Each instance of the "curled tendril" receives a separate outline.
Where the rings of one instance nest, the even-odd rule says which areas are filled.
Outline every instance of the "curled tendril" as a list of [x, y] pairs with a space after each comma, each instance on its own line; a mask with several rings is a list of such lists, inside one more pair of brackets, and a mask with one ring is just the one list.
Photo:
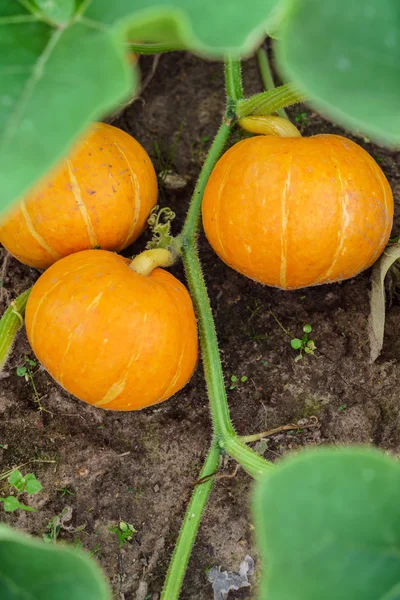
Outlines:
[[152, 240], [147, 243], [146, 249], [164, 248], [169, 249], [173, 244], [174, 239], [171, 233], [171, 223], [176, 215], [169, 207], [163, 207], [161, 210], [157, 204], [153, 209], [148, 220], [148, 224], [153, 234]]

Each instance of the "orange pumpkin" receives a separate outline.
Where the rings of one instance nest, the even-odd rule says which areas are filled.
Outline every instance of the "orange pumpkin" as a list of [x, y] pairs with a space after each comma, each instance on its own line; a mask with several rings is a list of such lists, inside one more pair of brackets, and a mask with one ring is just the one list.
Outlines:
[[239, 272], [259, 282], [284, 289], [294, 289], [342, 280], [352, 277], [373, 264], [382, 252], [389, 238], [393, 217], [393, 196], [387, 180], [379, 167], [368, 153], [349, 139], [335, 135], [319, 135], [309, 138], [256, 136], [237, 143], [223, 155], [214, 168], [205, 190], [202, 212], [204, 229], [211, 246], [224, 262]]
[[25, 264], [39, 268], [46, 268], [62, 257], [81, 250], [99, 247], [105, 249], [119, 251], [131, 244], [142, 232], [149, 214], [157, 199], [157, 181], [154, 168], [144, 148], [133, 138], [122, 130], [103, 123], [97, 123], [57, 168], [0, 221], [0, 242], [17, 258]]
[[98, 250], [86, 250], [61, 259], [44, 272], [34, 286], [26, 306], [26, 330], [32, 348], [41, 363], [58, 383], [81, 400], [102, 408], [116, 410], [137, 410], [166, 400], [184, 386], [192, 376], [198, 357], [197, 328], [193, 305], [187, 289], [172, 274], [158, 267], [147, 276], [139, 274], [130, 268], [128, 260], [114, 253]]

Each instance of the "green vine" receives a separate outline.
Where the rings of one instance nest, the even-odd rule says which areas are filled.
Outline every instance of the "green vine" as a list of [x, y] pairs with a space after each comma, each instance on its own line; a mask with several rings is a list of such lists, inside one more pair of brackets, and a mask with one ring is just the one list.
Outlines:
[[[260, 72], [263, 82], [264, 86], [267, 91], [275, 89], [275, 85], [272, 72], [268, 58], [268, 54], [264, 48], [260, 48], [257, 52], [257, 58]], [[280, 117], [288, 119], [288, 116], [284, 108], [279, 108], [276, 112]]]
[[[243, 101], [243, 93], [240, 62], [229, 58], [225, 63], [225, 77], [227, 98], [226, 111], [221, 125], [207, 156], [194, 191], [181, 236], [182, 242], [182, 257], [187, 281], [198, 316], [202, 359], [212, 419], [214, 436], [210, 451], [200, 476], [201, 480], [216, 469], [218, 453], [226, 453], [236, 460], [253, 478], [260, 479], [262, 475], [274, 468], [272, 464], [251, 450], [239, 437], [235, 432], [230, 415], [213, 317], [196, 245], [196, 238], [200, 219], [202, 200], [207, 181], [231, 134], [236, 125], [234, 116], [237, 105]], [[168, 571], [160, 600], [177, 600], [196, 534], [213, 483], [208, 479], [196, 487], [185, 515]], [[276, 91], [278, 98], [275, 109], [285, 106], [279, 103], [288, 96]], [[268, 95], [270, 104], [274, 103], [274, 90]]]
[[171, 600], [179, 598], [180, 591], [191, 552], [205, 507], [213, 485], [213, 480], [212, 476], [218, 468], [220, 460], [220, 453], [216, 444], [212, 444], [205, 462], [200, 474], [200, 483], [196, 485], [186, 512], [185, 518], [180, 531], [166, 576], [163, 590], [161, 596], [161, 600]]

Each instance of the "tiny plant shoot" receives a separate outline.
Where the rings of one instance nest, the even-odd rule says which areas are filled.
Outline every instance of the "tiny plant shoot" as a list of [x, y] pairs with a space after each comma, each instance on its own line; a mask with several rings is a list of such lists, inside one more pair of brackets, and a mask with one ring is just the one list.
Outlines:
[[315, 355], [314, 352], [316, 348], [315, 342], [308, 336], [312, 331], [312, 327], [309, 323], [303, 326], [303, 336], [300, 338], [292, 338], [290, 343], [292, 348], [299, 351], [295, 359], [296, 362], [303, 358], [303, 353]]
[[24, 494], [31, 495], [36, 494], [42, 490], [42, 485], [33, 473], [29, 473], [24, 476], [22, 474], [18, 469], [12, 471], [7, 480], [11, 489], [14, 489], [15, 494], [0, 498], [0, 502], [3, 502], [3, 507], [6, 512], [13, 512], [17, 510], [22, 510], [28, 512], [35, 512], [36, 509], [19, 501], [19, 496]]

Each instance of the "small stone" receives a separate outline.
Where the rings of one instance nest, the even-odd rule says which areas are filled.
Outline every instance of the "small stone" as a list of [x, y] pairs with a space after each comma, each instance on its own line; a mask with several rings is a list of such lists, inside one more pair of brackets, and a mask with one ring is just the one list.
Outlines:
[[190, 180], [190, 177], [181, 175], [170, 170], [168, 171], [162, 171], [159, 176], [161, 181], [165, 188], [172, 191], [182, 190], [187, 186]]
[[158, 484], [156, 484], [153, 489], [154, 489], [154, 492], [159, 492], [160, 488]]

